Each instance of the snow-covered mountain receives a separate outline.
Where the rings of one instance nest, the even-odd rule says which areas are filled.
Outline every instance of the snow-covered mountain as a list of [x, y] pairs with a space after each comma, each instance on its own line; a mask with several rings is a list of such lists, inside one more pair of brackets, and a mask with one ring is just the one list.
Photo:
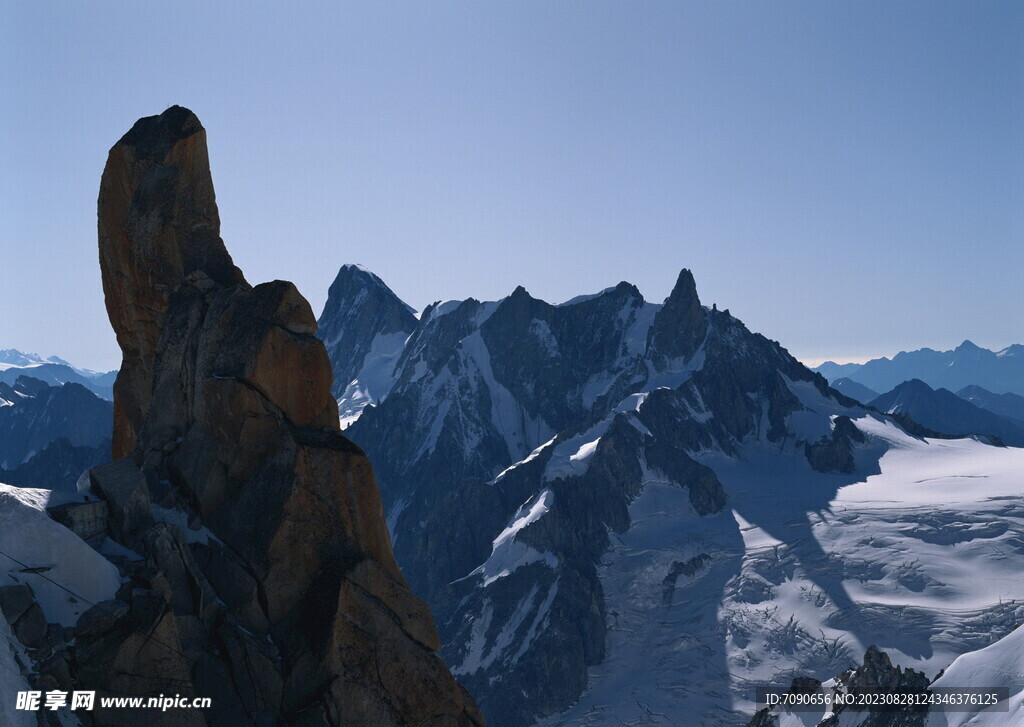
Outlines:
[[933, 389], [920, 380], [915, 379], [903, 383], [892, 390], [870, 401], [870, 405], [885, 413], [909, 415], [918, 424], [941, 433], [965, 435], [969, 434], [997, 436], [1006, 444], [1019, 447], [1024, 445], [1024, 425], [981, 408], [945, 389]]
[[13, 385], [19, 377], [25, 375], [44, 382], [52, 386], [60, 386], [66, 383], [75, 383], [83, 386], [102, 398], [109, 400], [113, 398], [112, 388], [118, 371], [98, 372], [75, 367], [57, 356], [43, 357], [33, 353], [24, 353], [15, 349], [2, 349], [0, 353], [0, 383]]
[[1015, 344], [998, 351], [986, 350], [966, 340], [959, 347], [949, 351], [937, 351], [927, 348], [909, 352], [900, 352], [891, 359], [884, 357], [871, 360], [863, 364], [838, 364], [828, 361], [813, 369], [831, 381], [845, 377], [879, 392], [889, 391], [904, 381], [919, 379], [934, 387], [957, 391], [969, 385], [978, 385], [996, 393], [1012, 392], [1024, 396], [1024, 345]]
[[394, 383], [391, 377], [394, 362], [417, 323], [413, 310], [401, 300], [375, 275], [359, 265], [344, 265], [330, 288], [327, 304], [318, 322], [319, 335], [326, 344], [335, 378], [331, 393], [342, 402], [340, 413], [343, 428], [358, 417], [366, 405], [383, 397]]
[[12, 386], [0, 381], [0, 468], [11, 470], [19, 467], [56, 440], [63, 438], [71, 445], [103, 448], [110, 437], [113, 418], [113, 405], [77, 383], [52, 386], [42, 381], [21, 374]]
[[442, 633], [444, 658], [477, 698], [491, 725], [745, 724], [753, 710], [756, 685], [785, 685], [800, 673], [826, 679], [858, 662], [871, 643], [887, 650], [894, 661], [934, 675], [960, 654], [986, 646], [1024, 619], [1024, 507], [1016, 474], [1024, 468], [1024, 452], [971, 439], [931, 440], [908, 434], [897, 422], [833, 390], [774, 342], [750, 331], [727, 311], [701, 306], [693, 278], [685, 269], [665, 303], [650, 303], [628, 282], [557, 306], [535, 299], [521, 287], [500, 302], [452, 301], [428, 306], [413, 325], [407, 318], [387, 357], [367, 355], [380, 332], [358, 328], [372, 318], [353, 302], [369, 274], [348, 271], [336, 281], [320, 324], [330, 350], [349, 337], [365, 343], [335, 379], [384, 382], [370, 396], [340, 399], [350, 436], [374, 462], [396, 554], [412, 589], [427, 598]]

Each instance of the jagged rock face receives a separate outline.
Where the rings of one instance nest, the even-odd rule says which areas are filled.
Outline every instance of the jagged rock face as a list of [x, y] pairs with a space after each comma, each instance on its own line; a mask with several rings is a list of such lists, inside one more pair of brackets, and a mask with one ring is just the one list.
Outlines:
[[[327, 302], [318, 322], [318, 334], [327, 348], [335, 379], [332, 392], [335, 397], [342, 397], [350, 383], [359, 378], [368, 357], [387, 356], [401, 349], [405, 339], [416, 327], [417, 321], [411, 308], [403, 302], [375, 275], [357, 265], [344, 265], [329, 289]], [[375, 382], [360, 382], [371, 387], [370, 395]]]
[[822, 438], [819, 442], [805, 445], [805, 454], [809, 463], [813, 469], [819, 472], [836, 472], [851, 473], [855, 470], [854, 443], [864, 443], [865, 437], [847, 416], [838, 416], [834, 421], [834, 428], [831, 435]]
[[[363, 452], [340, 434], [330, 366], [309, 305], [291, 283], [278, 281], [251, 287], [233, 263], [218, 235], [219, 224], [202, 125], [191, 112], [175, 106], [158, 117], [143, 118], [110, 152], [99, 199], [100, 256], [108, 311], [125, 358], [115, 388], [114, 456], [124, 458], [92, 472], [93, 488], [107, 499], [116, 538], [146, 556], [145, 565], [130, 566], [134, 586], [118, 596], [131, 607], [103, 633], [83, 635], [72, 654], [93, 685], [117, 692], [140, 693], [173, 675], [181, 691], [215, 698], [209, 724], [479, 724], [474, 704], [433, 652], [440, 647], [429, 611], [409, 590], [395, 562], [372, 469]], [[150, 630], [172, 649], [147, 644], [141, 652], [132, 640]], [[183, 511], [189, 530], [159, 522], [166, 511]], [[110, 715], [113, 725], [133, 718]]]
[[[804, 408], [791, 388], [802, 387], [820, 399], [834, 396], [822, 377], [811, 374], [776, 343], [750, 332], [726, 311], [702, 307], [690, 272], [684, 269], [665, 304], [649, 303], [629, 282], [557, 306], [534, 298], [521, 286], [500, 302], [450, 301], [426, 308], [400, 351], [377, 376], [389, 385], [345, 431], [375, 459], [400, 564], [416, 590], [426, 596], [441, 625], [446, 660], [477, 696], [492, 725], [522, 725], [561, 710], [576, 700], [587, 685], [588, 668], [605, 660], [609, 614], [601, 569], [611, 546], [634, 526], [631, 508], [652, 480], [684, 492], [682, 517], [713, 518], [726, 507], [726, 494], [715, 472], [699, 460], [703, 452], [735, 457], [745, 441], [762, 440], [780, 449], [793, 439], [787, 426], [790, 416]], [[657, 579], [658, 601], [672, 603], [677, 583], [688, 582], [708, 569], [712, 556], [699, 550], [669, 561]], [[344, 334], [368, 339], [372, 332], [345, 329]]]
[[[862, 664], [839, 675], [829, 688], [832, 694], [857, 697], [872, 695], [927, 695], [930, 684], [929, 680], [922, 672], [893, 665], [888, 655], [873, 645], [867, 649]], [[847, 724], [859, 727], [924, 727], [929, 711], [926, 704], [915, 704], [903, 707], [861, 708], [851, 705], [842, 704], [835, 707], [830, 716], [818, 721], [809, 710], [800, 716], [802, 724], [815, 724], [819, 727], [840, 727]], [[809, 677], [796, 677], [788, 691], [794, 694], [811, 694], [822, 691], [822, 681]], [[767, 708], [757, 711], [747, 727], [777, 727], [779, 723], [778, 711]]]
[[219, 235], [220, 223], [209, 166], [205, 130], [190, 111], [176, 106], [155, 117], [140, 120], [110, 152], [101, 183], [98, 206], [101, 271], [107, 311], [124, 358], [115, 387], [116, 416], [113, 457], [124, 457], [130, 450], [150, 407], [154, 365], [164, 319], [173, 295], [190, 273], [199, 272], [221, 286], [246, 285], [241, 272], [234, 266]]
[[695, 281], [691, 272], [684, 269], [680, 274], [671, 294], [657, 315], [648, 335], [648, 351], [652, 356], [662, 360], [666, 358], [687, 358], [693, 355], [704, 340], [707, 330], [707, 319], [697, 294]]

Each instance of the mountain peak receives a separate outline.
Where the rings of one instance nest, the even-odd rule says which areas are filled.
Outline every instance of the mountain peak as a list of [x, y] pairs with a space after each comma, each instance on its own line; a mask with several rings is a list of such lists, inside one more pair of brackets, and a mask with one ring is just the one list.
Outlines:
[[694, 306], [700, 306], [700, 301], [697, 293], [695, 280], [692, 272], [688, 269], [684, 268], [680, 272], [671, 293], [665, 302], [666, 307], [671, 306], [677, 306], [681, 308], [690, 308]]
[[931, 392], [935, 390], [921, 379], [914, 378], [901, 383], [893, 390], [902, 392], [906, 391], [911, 392]]
[[684, 268], [680, 272], [673, 290], [656, 316], [648, 335], [648, 349], [655, 361], [663, 361], [668, 358], [689, 358], [695, 353], [702, 343], [707, 332], [707, 315], [701, 306], [694, 278], [690, 270]]
[[359, 376], [370, 352], [383, 356], [382, 344], [388, 351], [400, 344], [418, 325], [413, 309], [404, 302], [376, 275], [361, 265], [347, 264], [341, 267], [328, 292], [328, 297], [318, 322], [319, 336], [326, 345], [334, 376], [332, 392], [335, 397], [340, 396], [351, 382]]
[[383, 281], [374, 273], [366, 267], [357, 263], [346, 263], [341, 266], [335, 278], [336, 283], [340, 280], [357, 280], [372, 281], [379, 284], [384, 285]]
[[110, 150], [101, 180], [98, 202], [98, 223], [100, 264], [107, 312], [124, 356], [116, 387], [119, 401], [118, 418], [122, 420], [113, 444], [114, 457], [124, 456], [132, 448], [137, 430], [147, 415], [152, 394], [153, 365], [172, 294], [189, 281], [208, 290], [215, 285], [249, 287], [239, 269], [235, 266], [220, 237], [220, 222], [209, 163], [205, 130], [191, 111], [175, 105], [159, 115], [140, 119]]
[[173, 105], [160, 114], [139, 119], [127, 133], [121, 138], [116, 146], [130, 147], [134, 150], [136, 158], [158, 163], [179, 142], [205, 130], [194, 113], [190, 110], [181, 106]]

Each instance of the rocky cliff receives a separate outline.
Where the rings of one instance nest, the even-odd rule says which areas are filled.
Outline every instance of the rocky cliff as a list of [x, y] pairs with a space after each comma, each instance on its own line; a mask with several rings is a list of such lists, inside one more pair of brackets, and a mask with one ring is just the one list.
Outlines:
[[[126, 581], [114, 599], [97, 605], [77, 623], [74, 644], [53, 644], [60, 665], [42, 670], [56, 684], [116, 695], [182, 694], [213, 698], [210, 711], [145, 712], [147, 725], [481, 725], [474, 703], [434, 653], [441, 646], [428, 608], [409, 589], [395, 562], [372, 469], [363, 452], [340, 433], [330, 365], [309, 305], [290, 282], [249, 285], [222, 243], [203, 127], [191, 111], [174, 106], [159, 116], [141, 119], [110, 151], [99, 194], [99, 248], [107, 310], [124, 357], [115, 388], [113, 462], [90, 471], [92, 491], [106, 501], [110, 536], [134, 553], [115, 558]], [[142, 714], [123, 710], [94, 714], [98, 725], [136, 725]]]

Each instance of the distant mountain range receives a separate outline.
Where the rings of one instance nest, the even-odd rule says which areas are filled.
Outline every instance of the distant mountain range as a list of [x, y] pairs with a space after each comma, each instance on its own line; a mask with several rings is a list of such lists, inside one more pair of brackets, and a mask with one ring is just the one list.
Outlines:
[[849, 378], [843, 377], [830, 382], [832, 387], [836, 390], [862, 403], [866, 403], [878, 397], [879, 393]]
[[919, 424], [932, 430], [951, 435], [986, 435], [995, 436], [1009, 446], [1024, 447], [1024, 424], [1001, 416], [978, 406], [943, 388], [933, 389], [921, 380], [913, 379], [897, 386], [893, 390], [870, 401], [870, 405], [887, 414], [906, 414]]
[[891, 359], [885, 357], [871, 360], [863, 364], [840, 364], [828, 361], [813, 369], [830, 381], [845, 378], [879, 392], [889, 391], [905, 381], [919, 379], [932, 387], [957, 391], [974, 384], [997, 394], [1011, 392], [1024, 397], [1024, 345], [1015, 344], [999, 351], [985, 350], [966, 340], [952, 351], [937, 351], [927, 348], [909, 352], [900, 352]]
[[[13, 470], [27, 463], [57, 440], [63, 438], [68, 443], [59, 454], [55, 449], [51, 453], [66, 462], [71, 452], [66, 447], [81, 447], [106, 448], [110, 437], [113, 419], [113, 404], [76, 383], [53, 386], [43, 381], [21, 374], [11, 386], [0, 381], [0, 469]], [[47, 468], [37, 462], [34, 469], [41, 472]], [[36, 486], [53, 486], [52, 482], [37, 482]], [[94, 459], [86, 455], [85, 460]]]
[[970, 385], [956, 392], [958, 396], [981, 408], [1003, 417], [1011, 419], [1024, 426], [1024, 397], [1011, 393], [996, 394], [976, 385]]
[[102, 398], [109, 400], [113, 400], [113, 386], [118, 371], [98, 372], [75, 367], [57, 356], [43, 357], [33, 353], [24, 353], [15, 349], [0, 350], [0, 383], [13, 385], [20, 376], [26, 375], [54, 386], [59, 386], [65, 383], [75, 383], [83, 386]]

